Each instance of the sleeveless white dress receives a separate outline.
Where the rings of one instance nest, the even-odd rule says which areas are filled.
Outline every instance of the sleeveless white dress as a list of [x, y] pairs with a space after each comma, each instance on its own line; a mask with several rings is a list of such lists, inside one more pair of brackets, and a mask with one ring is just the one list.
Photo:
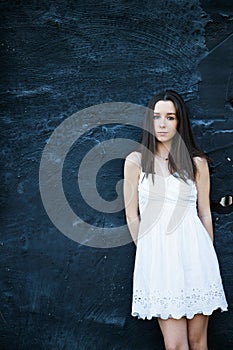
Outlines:
[[215, 310], [220, 308], [222, 312], [229, 310], [223, 287], [217, 256], [211, 238], [198, 216], [196, 207], [197, 193], [195, 182], [189, 179], [187, 185], [176, 173], [165, 177], [154, 174], [154, 184], [150, 173], [146, 179], [146, 174], [141, 170], [138, 187], [140, 220], [138, 240], [136, 251], [133, 276], [132, 310], [131, 315], [136, 316], [140, 319], [159, 317], [163, 319], [173, 318], [178, 319], [185, 316], [190, 320], [196, 314], [210, 315]]

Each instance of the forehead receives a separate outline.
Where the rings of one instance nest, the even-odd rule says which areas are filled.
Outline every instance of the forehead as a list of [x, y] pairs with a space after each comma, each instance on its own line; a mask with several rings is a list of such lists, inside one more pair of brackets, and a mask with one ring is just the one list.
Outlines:
[[161, 113], [176, 113], [176, 109], [174, 104], [173, 102], [168, 100], [169, 101], [165, 101], [161, 100], [157, 102], [154, 107], [154, 112]]

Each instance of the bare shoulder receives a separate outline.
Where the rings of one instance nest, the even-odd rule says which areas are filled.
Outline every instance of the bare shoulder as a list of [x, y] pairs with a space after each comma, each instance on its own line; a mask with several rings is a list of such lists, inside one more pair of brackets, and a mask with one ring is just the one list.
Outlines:
[[197, 168], [197, 170], [199, 174], [199, 176], [201, 175], [205, 175], [208, 176], [209, 175], [209, 171], [208, 162], [206, 158], [205, 157], [195, 156], [194, 158], [193, 156], [193, 160]]
[[134, 151], [127, 155], [126, 160], [125, 158], [124, 173], [124, 177], [128, 179], [130, 182], [135, 183], [135, 187], [140, 176], [141, 162], [141, 154], [138, 152]]
[[140, 168], [141, 166], [141, 153], [136, 151], [134, 151], [127, 155], [127, 157], [125, 159], [127, 163], [127, 165], [130, 164], [128, 165], [136, 166]]
[[208, 166], [208, 163], [205, 157], [195, 156], [194, 158], [193, 156], [194, 163], [195, 161], [196, 166], [200, 168]]

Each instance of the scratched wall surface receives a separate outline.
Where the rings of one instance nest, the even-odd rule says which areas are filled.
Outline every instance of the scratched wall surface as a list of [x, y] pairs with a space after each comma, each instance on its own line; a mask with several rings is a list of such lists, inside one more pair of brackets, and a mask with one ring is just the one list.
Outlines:
[[[42, 152], [51, 133], [61, 122], [74, 113], [87, 107], [107, 102], [130, 102], [144, 106], [154, 92], [166, 87], [177, 89], [183, 95], [189, 106], [195, 135], [200, 147], [212, 157], [211, 174], [211, 202], [215, 234], [215, 244], [230, 310], [222, 314], [217, 311], [212, 315], [209, 326], [209, 343], [211, 349], [233, 349], [232, 320], [233, 285], [232, 272], [232, 206], [224, 207], [219, 204], [222, 197], [232, 194], [232, 162], [233, 96], [232, 53], [233, 9], [231, 1], [185, 0], [145, 1], [22, 1], [1, 2], [1, 42], [1, 95], [2, 99], [1, 118], [2, 131], [1, 144], [2, 173], [1, 190], [1, 336], [0, 343], [1, 349], [11, 350], [42, 349], [77, 349], [136, 350], [163, 349], [163, 340], [156, 320], [146, 321], [135, 319], [130, 315], [132, 278], [135, 250], [134, 243], [111, 249], [97, 249], [80, 244], [66, 237], [54, 226], [48, 217], [41, 201], [38, 172]], [[68, 198], [75, 204], [80, 198], [72, 196], [76, 185], [73, 175], [85, 152], [98, 142], [115, 137], [127, 137], [138, 141], [139, 130], [110, 125], [103, 129], [98, 127], [86, 137], [77, 141], [75, 151], [70, 156], [63, 179]], [[116, 194], [113, 189], [123, 174], [123, 160], [108, 163], [97, 179], [100, 194], [111, 201]], [[119, 227], [125, 220], [123, 211], [114, 216], [90, 215], [87, 208], [83, 214], [94, 226], [114, 225]]]

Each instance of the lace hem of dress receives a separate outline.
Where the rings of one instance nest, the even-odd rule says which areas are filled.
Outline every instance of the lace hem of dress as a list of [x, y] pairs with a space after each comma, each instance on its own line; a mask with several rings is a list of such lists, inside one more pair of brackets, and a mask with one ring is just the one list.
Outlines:
[[168, 293], [167, 296], [161, 296], [161, 292], [156, 291], [148, 298], [142, 290], [136, 290], [134, 295], [131, 315], [139, 318], [151, 320], [154, 317], [159, 317], [163, 319], [173, 318], [178, 319], [184, 316], [190, 319], [196, 314], [212, 315], [213, 311], [219, 308], [223, 311], [228, 311], [228, 304], [227, 304], [224, 291], [221, 285], [214, 283], [204, 290], [199, 288], [193, 288], [189, 294], [185, 293], [181, 288], [179, 295], [174, 296], [172, 292]]
[[211, 315], [213, 312], [214, 311], [220, 308], [221, 310], [221, 312], [228, 311], [228, 308], [224, 306], [220, 307], [221, 306], [213, 306], [212, 308], [201, 311], [195, 311], [185, 312], [177, 314], [176, 312], [169, 313], [163, 313], [143, 314], [135, 311], [130, 314], [134, 317], [136, 317], [137, 315], [138, 319], [141, 319], [146, 320], [144, 319], [150, 320], [154, 317], [158, 317], [165, 320], [170, 318], [179, 319], [183, 317], [185, 317], [188, 319], [192, 319], [196, 314]]

